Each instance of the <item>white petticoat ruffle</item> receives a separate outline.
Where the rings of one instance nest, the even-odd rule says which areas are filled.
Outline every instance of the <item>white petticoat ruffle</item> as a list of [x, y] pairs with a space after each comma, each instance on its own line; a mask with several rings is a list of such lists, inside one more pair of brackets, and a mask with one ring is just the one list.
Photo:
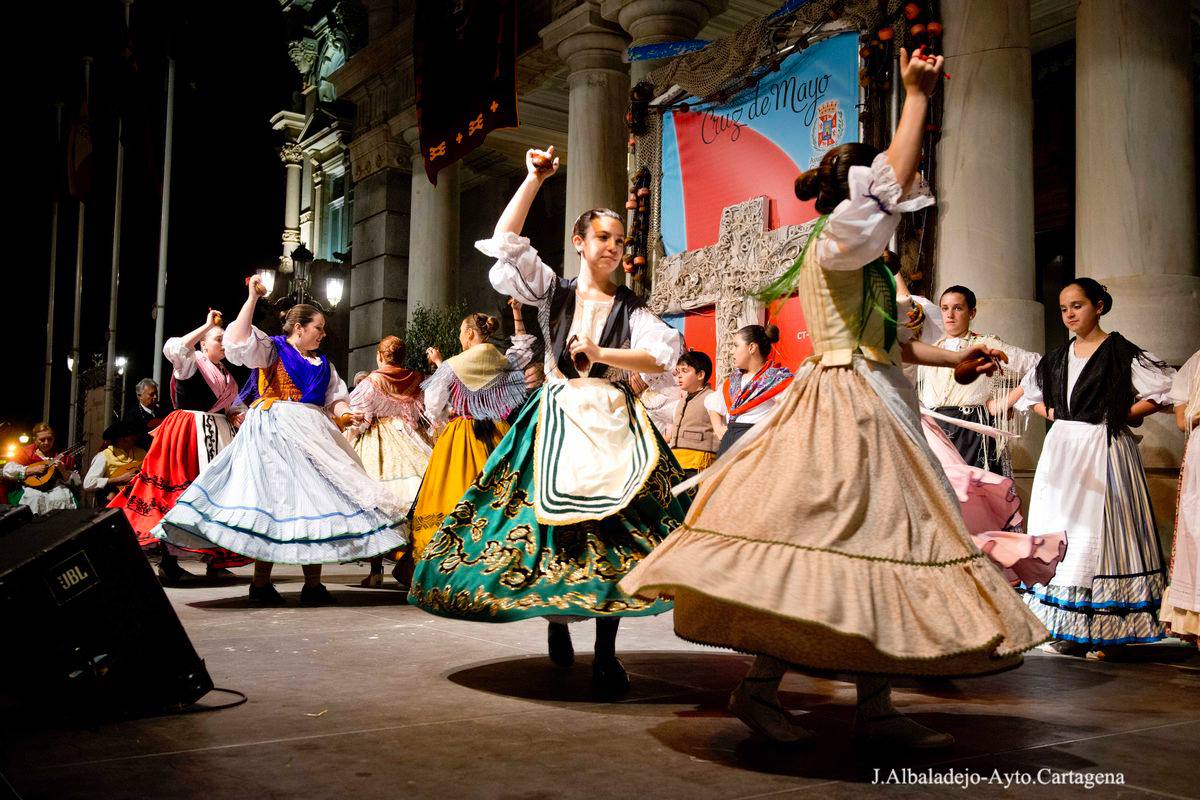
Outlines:
[[233, 442], [222, 450], [185, 492], [153, 532], [157, 537], [190, 548], [222, 547], [254, 559], [287, 564], [332, 563], [367, 558], [399, 548], [407, 542], [406, 511], [391, 494], [367, 475], [354, 451], [319, 407], [295, 402], [277, 402], [268, 408], [251, 409]]

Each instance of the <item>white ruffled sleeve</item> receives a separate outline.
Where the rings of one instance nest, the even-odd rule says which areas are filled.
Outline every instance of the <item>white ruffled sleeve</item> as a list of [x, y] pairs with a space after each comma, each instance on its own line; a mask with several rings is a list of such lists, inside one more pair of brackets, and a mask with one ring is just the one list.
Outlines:
[[652, 356], [664, 372], [672, 371], [683, 352], [682, 336], [677, 330], [668, 325], [646, 308], [642, 307], [634, 310], [630, 316], [631, 334], [630, 348], [636, 350], [644, 350]]
[[[1132, 360], [1131, 376], [1135, 391], [1137, 401], [1150, 400], [1160, 405], [1169, 406], [1173, 404], [1170, 396], [1175, 370], [1169, 367], [1161, 368], [1145, 364], [1138, 357]], [[1160, 360], [1147, 350], [1145, 356], [1153, 360]]]
[[343, 400], [348, 400], [349, 394], [345, 382], [339, 375], [334, 365], [330, 362], [330, 377], [327, 387], [324, 406], [329, 410], [336, 403]]
[[1013, 408], [1018, 411], [1031, 411], [1034, 404], [1045, 402], [1042, 391], [1037, 380], [1036, 369], [1030, 369], [1023, 378], [1020, 385], [1024, 392], [1023, 396], [1016, 401]]
[[435, 427], [441, 427], [449, 417], [449, 398], [451, 385], [455, 376], [453, 369], [444, 361], [435, 371], [433, 375], [426, 379], [421, 386], [424, 392], [424, 404], [426, 416]]
[[224, 343], [227, 358], [231, 363], [249, 368], [264, 368], [270, 366], [275, 360], [277, 356], [274, 343], [267, 334], [252, 325], [250, 337], [240, 343], [226, 339]]
[[512, 297], [527, 305], [539, 306], [548, 300], [550, 289], [557, 277], [551, 268], [542, 261], [528, 238], [509, 232], [504, 232], [489, 239], [476, 241], [475, 248], [485, 255], [497, 259], [489, 273], [489, 279], [494, 289], [501, 294]]
[[24, 480], [26, 467], [14, 461], [7, 461], [0, 472], [7, 479], [15, 481], [20, 481]]
[[195, 349], [185, 345], [183, 339], [179, 337], [170, 337], [163, 346], [163, 354], [172, 365], [174, 377], [178, 380], [188, 380], [197, 370], [195, 359]]
[[919, 339], [922, 343], [933, 344], [945, 336], [945, 328], [939, 307], [927, 298], [914, 295], [911, 300], [921, 306], [925, 314], [924, 322]]
[[505, 355], [511, 368], [515, 370], [522, 370], [531, 362], [533, 355], [533, 348], [537, 338], [529, 334], [514, 334], [511, 338], [510, 347], [506, 350]]
[[720, 415], [727, 418], [728, 416], [728, 410], [725, 401], [724, 394], [720, 385], [716, 390], [708, 394], [704, 401], [704, 406], [706, 410]]
[[918, 210], [933, 204], [934, 200], [922, 177], [918, 175], [911, 190], [905, 196], [885, 152], [875, 157], [871, 167], [856, 166], [849, 169], [848, 180], [850, 197], [839, 204], [829, 216], [817, 244], [816, 260], [820, 267], [827, 270], [856, 270], [878, 258], [886, 247], [900, 220], [900, 214]]
[[1174, 405], [1191, 404], [1190, 388], [1200, 377], [1196, 374], [1200, 372], [1200, 351], [1196, 351], [1175, 374], [1172, 381], [1172, 388], [1168, 398]]

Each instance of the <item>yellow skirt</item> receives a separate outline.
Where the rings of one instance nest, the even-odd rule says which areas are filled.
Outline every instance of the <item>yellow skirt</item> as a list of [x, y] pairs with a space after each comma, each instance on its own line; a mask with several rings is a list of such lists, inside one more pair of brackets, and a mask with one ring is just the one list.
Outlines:
[[451, 421], [436, 441], [414, 508], [411, 545], [414, 559], [419, 559], [423, 551], [439, 528], [443, 520], [453, 509], [482, 471], [491, 452], [499, 443], [509, 428], [508, 422], [495, 421], [495, 433], [489, 442], [482, 441], [475, 436], [470, 418], [458, 417]]
[[715, 452], [703, 451], [685, 448], [674, 448], [672, 451], [682, 468], [686, 471], [702, 471], [711, 466], [715, 459]]

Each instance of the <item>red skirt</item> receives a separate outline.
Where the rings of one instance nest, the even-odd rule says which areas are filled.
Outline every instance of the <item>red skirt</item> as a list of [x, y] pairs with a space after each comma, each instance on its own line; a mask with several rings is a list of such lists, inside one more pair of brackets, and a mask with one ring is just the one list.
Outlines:
[[[151, 533], [185, 490], [200, 473], [200, 447], [205, 446], [206, 464], [223, 445], [216, 426], [228, 424], [214, 415], [203, 415], [193, 411], [177, 410], [171, 413], [155, 431], [153, 441], [138, 473], [109, 503], [108, 507], [122, 509], [138, 537], [139, 543], [145, 550], [168, 546]], [[176, 549], [205, 556], [210, 568], [217, 569], [241, 566], [251, 563], [251, 559], [221, 548], [198, 550], [169, 545], [172, 550]], [[211, 430], [197, 431], [197, 417]], [[205, 433], [202, 443], [199, 433]]]

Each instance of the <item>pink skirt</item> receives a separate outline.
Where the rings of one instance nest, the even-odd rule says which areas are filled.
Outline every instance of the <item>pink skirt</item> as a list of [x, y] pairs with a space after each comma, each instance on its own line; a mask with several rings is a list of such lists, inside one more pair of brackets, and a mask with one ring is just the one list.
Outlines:
[[1029, 586], [1049, 583], [1066, 551], [1065, 532], [1032, 536], [1012, 529], [1021, 524], [1020, 504], [1012, 479], [967, 464], [953, 444], [939, 426], [927, 416], [921, 415], [921, 421], [927, 442], [944, 470], [959, 503], [968, 532], [977, 546], [999, 565], [1012, 585], [1023, 583]]

